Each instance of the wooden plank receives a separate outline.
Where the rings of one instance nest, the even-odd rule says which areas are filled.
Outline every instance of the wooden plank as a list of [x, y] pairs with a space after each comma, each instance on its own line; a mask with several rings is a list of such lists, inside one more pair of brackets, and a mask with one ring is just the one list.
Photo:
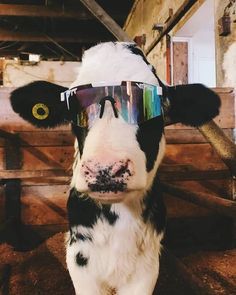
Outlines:
[[[207, 143], [207, 141], [201, 133], [196, 129], [167, 129], [166, 128], [165, 133], [167, 144], [183, 144], [194, 143]], [[232, 129], [223, 129], [223, 132], [232, 140], [234, 140], [234, 130]]]
[[62, 147], [28, 147], [22, 148], [23, 158], [24, 161], [22, 169], [27, 170], [33, 170], [60, 169], [67, 170], [71, 169], [72, 163], [73, 165], [73, 160], [74, 148], [70, 146], [66, 146]]
[[[74, 34], [70, 33], [64, 34], [59, 34], [47, 36], [47, 35], [41, 32], [31, 32], [13, 31], [1, 28], [0, 29], [0, 41], [6, 41], [10, 42], [14, 41], [25, 42], [46, 42], [51, 43], [49, 42], [55, 41], [59, 43], [76, 43], [80, 44], [87, 43], [87, 44], [91, 43], [93, 44], [97, 42], [101, 41], [101, 37], [95, 34], [86, 34], [88, 35], [82, 34]], [[102, 41], [110, 41], [110, 37], [108, 36], [103, 36]]]
[[128, 36], [126, 32], [124, 32], [120, 26], [110, 17], [100, 5], [98, 5], [96, 1], [92, 0], [80, 0], [88, 9], [104, 26], [116, 37], [118, 41], [132, 41], [132, 39]]
[[163, 162], [163, 164], [170, 165], [182, 164], [187, 164], [194, 170], [227, 170], [227, 168], [221, 160], [218, 155], [213, 149], [210, 144], [206, 144], [180, 144], [174, 145], [176, 144], [171, 144], [167, 145], [166, 152]]
[[[82, 6], [78, 7], [71, 8], [66, 6], [62, 7], [53, 6], [31, 5], [4, 4], [0, 4], [0, 16], [14, 16], [35, 17], [58, 18], [70, 18], [80, 20], [92, 20], [95, 18], [94, 17], [89, 11], [85, 10]], [[121, 14], [118, 14], [114, 11], [112, 14], [115, 19], [121, 19], [125, 16], [120, 13]]]
[[208, 215], [213, 213], [205, 208], [202, 208], [194, 204], [187, 202], [187, 201], [176, 198], [166, 193], [164, 193], [164, 201], [166, 206], [168, 219], [172, 218], [201, 217], [206, 216], [210, 216]]
[[[166, 171], [162, 165], [159, 170], [160, 179], [163, 181], [183, 181], [196, 180], [200, 181], [205, 180], [211, 179], [209, 180], [216, 179], [230, 179], [231, 175], [229, 171], [230, 170], [215, 170], [211, 171], [205, 170], [196, 170], [192, 171], [187, 169], [184, 171], [182, 171], [178, 169], [170, 171]], [[173, 166], [170, 167], [174, 168]]]
[[218, 180], [212, 179], [197, 180], [192, 180], [184, 181], [180, 180], [171, 182], [171, 183], [187, 190], [189, 190], [195, 192], [200, 192], [215, 196], [221, 197], [227, 199], [231, 199], [232, 192], [231, 189], [231, 179], [229, 178], [227, 179], [216, 179]]
[[57, 7], [53, 6], [53, 7], [48, 6], [36, 5], [24, 5], [4, 4], [0, 4], [0, 16], [15, 16], [36, 17], [40, 17], [61, 18], [72, 18], [82, 20], [90, 20], [95, 18], [91, 15], [91, 14], [80, 7], [80, 9], [72, 9], [64, 7]]
[[214, 211], [215, 212], [221, 215], [223, 215], [232, 218], [236, 219], [236, 203], [233, 201], [224, 199], [220, 197], [217, 197], [203, 193], [197, 192], [191, 192], [187, 190], [185, 190], [174, 185], [171, 185], [166, 183], [162, 183], [162, 186], [165, 193], [167, 193], [184, 200]]
[[47, 186], [26, 186], [22, 187], [22, 211], [21, 216], [24, 224], [38, 225], [49, 224], [63, 224], [67, 223], [67, 218], [66, 205], [69, 193], [69, 186], [63, 185], [49, 185]]
[[[48, 131], [43, 130], [45, 131], [38, 130], [40, 131], [23, 131], [18, 133], [19, 138], [21, 147], [30, 146], [73, 146], [75, 138], [71, 131], [53, 131], [55, 130]], [[6, 146], [5, 145], [5, 141], [1, 136], [1, 130], [0, 133], [0, 147]]]
[[[53, 169], [66, 170], [70, 170], [73, 163], [73, 159], [74, 149], [72, 146], [66, 146], [62, 147], [30, 147], [22, 148], [22, 157], [23, 161], [22, 170], [44, 170]], [[0, 148], [0, 170], [4, 170], [5, 168], [3, 164], [4, 162], [4, 152], [3, 148]]]
[[47, 181], [48, 178], [59, 177], [65, 177], [69, 175], [65, 170], [61, 169], [49, 169], [45, 170], [0, 170], [0, 179], [13, 179], [11, 178], [20, 179], [28, 179], [39, 178], [43, 178]]

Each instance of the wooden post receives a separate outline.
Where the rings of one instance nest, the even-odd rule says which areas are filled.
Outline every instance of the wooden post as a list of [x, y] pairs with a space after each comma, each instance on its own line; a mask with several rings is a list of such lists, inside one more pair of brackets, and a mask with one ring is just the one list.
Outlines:
[[[7, 227], [5, 231], [7, 242], [14, 246], [17, 249], [21, 248], [21, 199], [20, 201], [21, 193], [21, 179], [7, 179], [5, 182], [5, 206], [6, 210], [5, 215]], [[11, 169], [20, 169], [22, 165], [20, 149], [20, 139], [16, 134], [14, 137], [10, 136], [5, 138], [5, 166], [6, 170]]]

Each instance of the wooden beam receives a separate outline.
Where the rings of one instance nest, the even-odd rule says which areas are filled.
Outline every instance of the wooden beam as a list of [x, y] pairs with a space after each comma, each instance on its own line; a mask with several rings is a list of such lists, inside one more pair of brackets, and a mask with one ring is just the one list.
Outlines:
[[[90, 20], [94, 19], [94, 16], [89, 12], [82, 8], [74, 9], [70, 8], [52, 7], [43, 6], [35, 5], [20, 5], [4, 4], [0, 4], [0, 16], [14, 16], [35, 17], [39, 17], [62, 18], [71, 18], [81, 20]], [[120, 12], [120, 14], [114, 13], [114, 18], [116, 19], [120, 19], [125, 17]]]
[[236, 219], [236, 202], [226, 199], [225, 199], [204, 193], [196, 192], [198, 193], [188, 191], [178, 187], [174, 185], [171, 185], [166, 183], [162, 183], [162, 188], [165, 193], [167, 193], [184, 200], [214, 211], [222, 215], [223, 215]]
[[84, 10], [79, 9], [77, 10], [67, 9], [65, 10], [61, 8], [57, 7], [51, 7], [35, 5], [20, 5], [4, 4], [0, 4], [0, 16], [17, 16], [36, 17], [40, 17], [69, 18], [77, 18], [83, 20], [93, 19], [93, 16], [89, 13], [88, 13]]
[[111, 39], [107, 37], [103, 38], [105, 37], [99, 39], [99, 36], [93, 35], [92, 37], [90, 34], [81, 36], [79, 34], [73, 35], [74, 34], [55, 35], [51, 35], [47, 37], [47, 35], [39, 32], [28, 32], [12, 31], [0, 28], [0, 41], [9, 41], [30, 42], [48, 42], [48, 43], [52, 42], [52, 39], [57, 42], [60, 43], [95, 43], [101, 41], [107, 41]]
[[122, 28], [112, 19], [100, 5], [99, 6], [95, 0], [80, 0], [88, 9], [104, 26], [116, 37], [118, 41], [132, 41], [132, 39], [128, 36], [126, 32], [124, 32]]

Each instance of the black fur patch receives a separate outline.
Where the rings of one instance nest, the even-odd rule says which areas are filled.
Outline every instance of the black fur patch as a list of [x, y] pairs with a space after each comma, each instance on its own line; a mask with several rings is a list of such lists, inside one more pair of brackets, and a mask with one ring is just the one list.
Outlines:
[[99, 218], [103, 218], [108, 221], [109, 224], [112, 225], [115, 223], [118, 218], [118, 215], [111, 211], [109, 205], [98, 205], [89, 197], [81, 197], [79, 192], [76, 191], [76, 189], [72, 189], [69, 197], [67, 205], [68, 215], [70, 227], [74, 226], [79, 225], [92, 228], [95, 224]]
[[159, 151], [159, 144], [163, 133], [164, 127], [164, 125], [163, 118], [160, 116], [147, 121], [140, 125], [136, 136], [139, 143], [141, 149], [145, 154], [147, 160], [146, 164], [146, 168], [148, 172], [152, 170], [153, 167]]
[[158, 233], [162, 232], [165, 228], [166, 220], [166, 210], [163, 199], [162, 195], [162, 191], [161, 184], [157, 176], [156, 176], [151, 189], [148, 193], [144, 199], [144, 202], [145, 208], [142, 215], [143, 217], [144, 222], [150, 222], [154, 227]]
[[[15, 112], [19, 114], [22, 118], [36, 126], [40, 128], [44, 128], [55, 127], [59, 125], [63, 124], [69, 121], [70, 117], [69, 113], [67, 109], [66, 102], [61, 102], [60, 97], [60, 93], [68, 89], [67, 88], [54, 84], [44, 81], [37, 81], [29, 84], [25, 86], [18, 88], [12, 92], [10, 98], [12, 107]], [[33, 115], [33, 107], [38, 104], [42, 104], [46, 106], [50, 114], [44, 119], [39, 119]]]
[[78, 254], [76, 256], [76, 263], [80, 266], [82, 267], [87, 265], [88, 263], [88, 258], [84, 257], [79, 251]]
[[100, 216], [101, 212], [101, 210], [98, 206], [91, 198], [87, 197], [81, 197], [79, 192], [76, 191], [76, 189], [71, 189], [70, 194], [67, 205], [68, 216], [70, 225], [70, 227], [78, 225], [81, 225], [87, 227], [93, 227], [97, 220]]
[[88, 133], [88, 128], [81, 127], [77, 126], [74, 124], [72, 124], [72, 131], [75, 136], [76, 136], [78, 143], [78, 145], [80, 153], [80, 157], [82, 157], [84, 147], [84, 143], [87, 135]]
[[219, 96], [215, 92], [201, 84], [190, 84], [188, 85], [180, 85], [172, 87], [168, 87], [168, 97], [170, 101], [170, 108], [168, 112], [168, 116], [170, 117], [173, 122], [180, 122], [183, 124], [192, 126], [196, 127], [201, 125], [209, 121], [219, 114], [219, 110], [221, 103]]
[[113, 225], [115, 223], [118, 218], [118, 216], [115, 212], [111, 212], [110, 207], [109, 205], [103, 205], [103, 214], [105, 218], [109, 223], [111, 225]]

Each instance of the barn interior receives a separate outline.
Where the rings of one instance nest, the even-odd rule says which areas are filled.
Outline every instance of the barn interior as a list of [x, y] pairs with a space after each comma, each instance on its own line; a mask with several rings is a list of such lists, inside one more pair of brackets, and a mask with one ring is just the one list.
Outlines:
[[61, 294], [75, 294], [65, 263], [65, 233], [68, 228], [66, 205], [73, 161], [74, 138], [68, 125], [49, 130], [37, 129], [17, 116], [11, 109], [8, 96], [15, 88], [36, 80], [46, 80], [68, 87], [75, 79], [84, 51], [95, 44], [106, 41], [134, 41], [141, 47], [149, 62], [153, 64], [162, 80], [170, 84], [203, 83], [218, 93], [222, 103], [220, 114], [214, 120], [196, 129], [177, 124], [166, 124], [167, 151], [159, 172], [163, 187], [168, 217], [159, 277], [154, 294], [167, 295], [208, 295], [234, 295], [236, 288], [236, 232], [235, 228], [236, 208], [236, 197], [235, 98], [236, 78], [234, 66], [236, 62], [236, 0], [147, 0], [121, 0], [117, 1], [99, 0], [17, 0], [0, 2], [0, 290], [2, 295]]

